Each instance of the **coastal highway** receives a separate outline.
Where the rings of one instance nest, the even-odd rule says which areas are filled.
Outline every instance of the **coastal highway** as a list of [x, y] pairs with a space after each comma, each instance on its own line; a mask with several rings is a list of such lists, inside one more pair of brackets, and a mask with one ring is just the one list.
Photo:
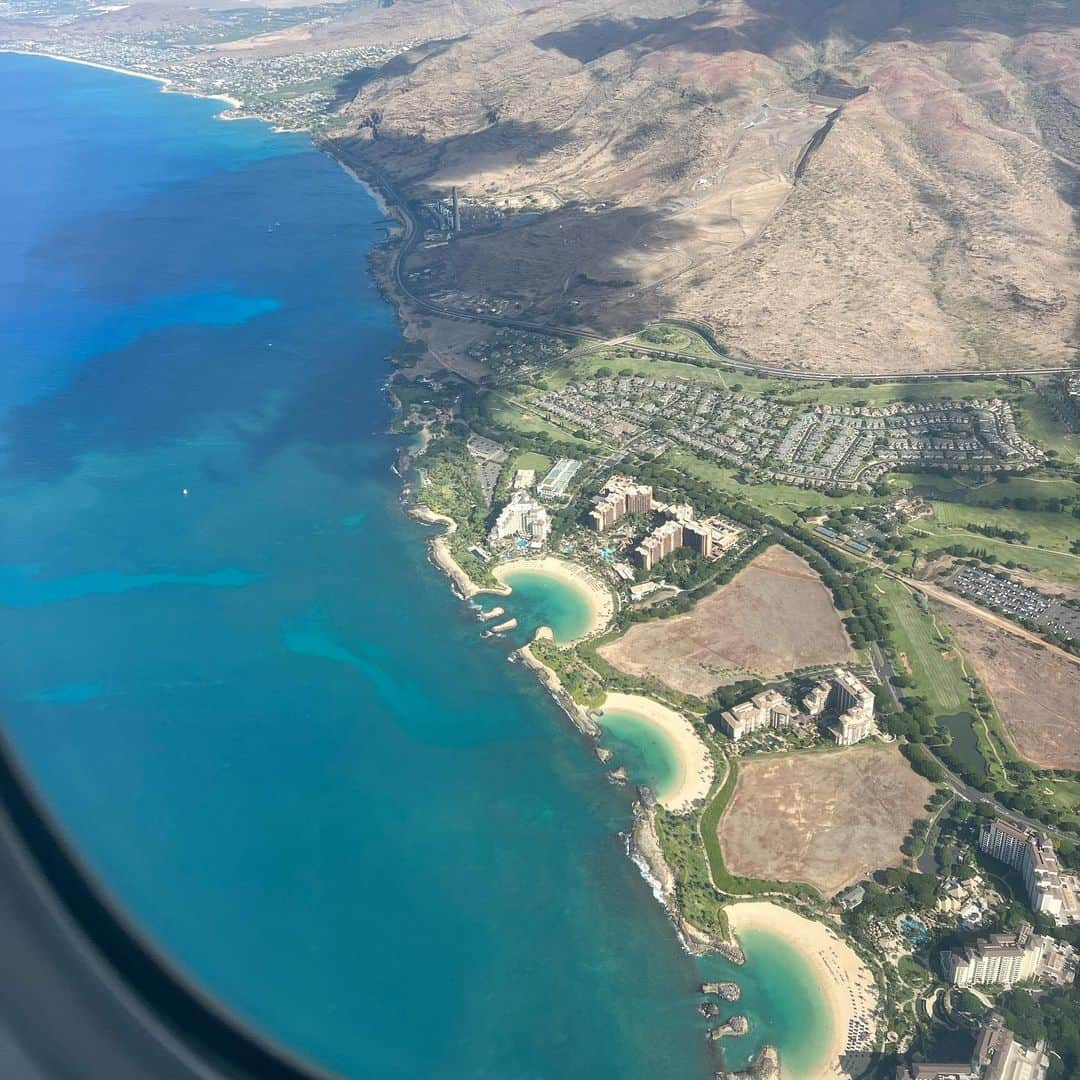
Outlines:
[[[700, 363], [703, 358], [699, 354], [627, 343], [626, 334], [612, 339], [594, 331], [489, 315], [437, 303], [414, 292], [409, 288], [405, 275], [405, 262], [418, 243], [422, 233], [408, 200], [385, 171], [363, 159], [345, 158], [338, 149], [328, 145], [324, 149], [334, 157], [341, 157], [348, 167], [376, 187], [402, 222], [404, 234], [393, 259], [392, 272], [396, 289], [419, 311], [454, 320], [474, 322], [590, 343], [600, 346], [617, 343], [619, 347], [638, 354]], [[888, 382], [959, 378], [966, 376], [990, 377], [1012, 375], [1032, 376], [1080, 372], [1080, 366], [1066, 366], [1039, 368], [1002, 368], [973, 370], [919, 371], [897, 371], [882, 375], [830, 371], [806, 372], [732, 356], [721, 349], [709, 329], [693, 320], [673, 318], [667, 321], [688, 326], [713, 348], [724, 366], [756, 375], [817, 382], [855, 378], [869, 382]]]
[[0, 1078], [15, 1080], [332, 1080], [331, 1076], [301, 1062], [242, 1026], [169, 966], [111, 904], [60, 835], [0, 732], [0, 947], [3, 975], [0, 984]]

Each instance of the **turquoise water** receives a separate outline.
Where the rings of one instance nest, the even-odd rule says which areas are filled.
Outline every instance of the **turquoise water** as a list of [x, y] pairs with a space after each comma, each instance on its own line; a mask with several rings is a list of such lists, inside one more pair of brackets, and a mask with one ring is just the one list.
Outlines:
[[780, 1053], [784, 1080], [813, 1080], [829, 1042], [829, 1013], [810, 968], [800, 954], [782, 939], [761, 931], [747, 931], [739, 936], [746, 956], [746, 965], [736, 966], [718, 957], [704, 958], [700, 965], [709, 980], [734, 980], [741, 986], [741, 997], [738, 1003], [721, 1003], [720, 1020], [738, 1013], [748, 1016], [751, 1031], [745, 1036], [723, 1039], [722, 1044], [727, 1066], [740, 1069], [753, 1059], [763, 1043], [775, 1045]]
[[[347, 1077], [700, 1078], [712, 1068], [695, 1008], [702, 971], [680, 951], [672, 928], [622, 847], [630, 807], [528, 672], [504, 662], [508, 644], [477, 642], [477, 623], [426, 560], [423, 529], [401, 515], [382, 385], [399, 330], [368, 276], [365, 255], [380, 237], [379, 212], [360, 187], [298, 135], [275, 135], [257, 122], [217, 123], [219, 104], [171, 95], [144, 81], [37, 58], [0, 56], [0, 513], [0, 716], [52, 806], [111, 890], [184, 969], [251, 1022]], [[794, 1056], [814, 1003], [767, 950], [754, 947], [742, 980], [756, 1027], [738, 1051], [772, 1041]], [[513, 614], [568, 637], [582, 632], [588, 611], [576, 591], [536, 578], [515, 586]]]
[[506, 570], [501, 577], [512, 589], [510, 597], [498, 598], [497, 602], [506, 609], [508, 615], [517, 618], [519, 624], [515, 640], [530, 641], [538, 627], [546, 626], [551, 629], [557, 642], [568, 642], [587, 633], [590, 627], [590, 609], [588, 600], [583, 590], [565, 582], [534, 570], [520, 568]]
[[[505, 662], [508, 644], [478, 643], [476, 622], [426, 560], [424, 530], [401, 515], [382, 385], [399, 330], [368, 276], [366, 254], [380, 236], [379, 211], [357, 184], [298, 135], [274, 135], [257, 122], [217, 123], [220, 104], [160, 93], [152, 83], [42, 59], [0, 55], [0, 521], [0, 705], [6, 729], [57, 813], [114, 894], [184, 969], [254, 1024], [349, 1078], [704, 1078], [709, 1064], [694, 1006], [698, 973], [622, 847], [630, 807], [528, 672]], [[542, 617], [573, 633], [571, 600]]]
[[672, 792], [679, 782], [681, 771], [677, 755], [668, 738], [653, 725], [634, 714], [605, 709], [600, 721], [603, 732], [602, 744], [613, 751], [612, 767], [625, 766], [635, 784], [649, 787], [657, 797], [662, 797]]

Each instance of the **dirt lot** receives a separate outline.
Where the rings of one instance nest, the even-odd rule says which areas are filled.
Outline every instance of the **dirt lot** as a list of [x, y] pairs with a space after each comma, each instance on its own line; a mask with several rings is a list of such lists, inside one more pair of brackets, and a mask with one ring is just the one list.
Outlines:
[[966, 659], [991, 696], [1021, 756], [1036, 765], [1051, 768], [1080, 769], [1080, 666], [1048, 650], [1029, 643], [951, 606], [934, 605], [952, 628]]
[[818, 752], [747, 761], [742, 766], [734, 795], [717, 828], [728, 869], [734, 874], [771, 880], [807, 882], [828, 896], [866, 876], [871, 871], [902, 863], [900, 846], [914, 819], [927, 816], [923, 809], [934, 789], [930, 783], [913, 772], [895, 747], [863, 746], [836, 752]]
[[651, 675], [680, 691], [704, 697], [718, 687], [752, 675], [774, 677], [803, 666], [844, 662], [853, 655], [844, 627], [832, 604], [832, 597], [807, 562], [777, 544], [758, 557], [728, 584], [704, 599], [688, 614], [632, 627], [623, 637], [601, 648], [600, 653], [616, 667], [632, 675]]

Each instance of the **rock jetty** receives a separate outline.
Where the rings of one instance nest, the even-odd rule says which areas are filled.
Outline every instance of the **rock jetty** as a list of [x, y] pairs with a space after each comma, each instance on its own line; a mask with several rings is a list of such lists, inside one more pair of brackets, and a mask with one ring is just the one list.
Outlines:
[[708, 1038], [714, 1041], [730, 1036], [740, 1036], [748, 1033], [750, 1029], [749, 1020], [743, 1015], [735, 1015], [724, 1023], [708, 1032]]
[[763, 1047], [757, 1058], [746, 1070], [729, 1072], [723, 1071], [715, 1073], [715, 1080], [781, 1080], [780, 1059], [778, 1051], [775, 1047], [767, 1045]]

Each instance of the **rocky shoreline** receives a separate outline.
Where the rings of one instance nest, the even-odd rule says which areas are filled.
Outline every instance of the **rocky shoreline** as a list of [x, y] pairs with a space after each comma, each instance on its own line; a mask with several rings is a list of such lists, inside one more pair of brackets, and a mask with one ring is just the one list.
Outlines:
[[678, 901], [675, 877], [663, 853], [655, 826], [655, 809], [639, 801], [634, 806], [634, 822], [629, 839], [629, 848], [631, 856], [654, 887], [654, 891], [677, 929], [688, 953], [692, 955], [719, 954], [738, 966], [745, 964], [745, 955], [737, 944], [694, 926], [683, 916]]
[[780, 1057], [777, 1048], [767, 1044], [762, 1049], [755, 1060], [745, 1070], [737, 1071], [720, 1071], [715, 1074], [715, 1080], [780, 1080], [781, 1072]]

